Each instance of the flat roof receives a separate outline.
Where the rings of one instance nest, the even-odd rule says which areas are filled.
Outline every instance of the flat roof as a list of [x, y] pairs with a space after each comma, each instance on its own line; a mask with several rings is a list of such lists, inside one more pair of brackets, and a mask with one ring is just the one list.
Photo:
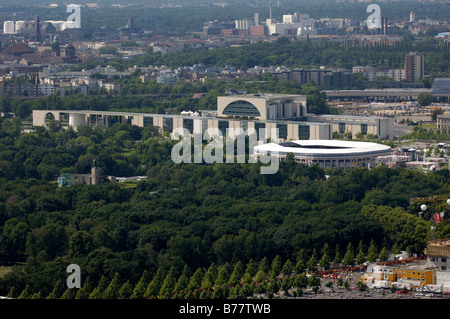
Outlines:
[[93, 115], [98, 114], [114, 116], [134, 116], [155, 117], [178, 118], [196, 119], [203, 120], [214, 120], [237, 121], [248, 121], [269, 123], [286, 124], [313, 125], [322, 126], [329, 126], [331, 123], [326, 123], [310, 121], [286, 119], [287, 120], [268, 120], [248, 119], [228, 117], [204, 116], [196, 116], [176, 114], [168, 114], [146, 113], [132, 112], [110, 111], [81, 110], [80, 110], [33, 110], [33, 112], [43, 112], [50, 113], [55, 112], [73, 114], [82, 114]]
[[386, 154], [391, 152], [391, 147], [377, 143], [349, 141], [333, 140], [297, 140], [284, 143], [270, 143], [259, 145], [254, 147], [255, 152], [263, 152], [278, 153], [284, 155], [288, 153], [292, 153], [297, 156], [326, 157], [339, 157], [352, 156], [377, 155]]
[[321, 118], [335, 120], [347, 119], [358, 120], [371, 120], [390, 119], [389, 117], [371, 116], [363, 115], [365, 116], [349, 115], [342, 115], [336, 114], [338, 115], [332, 114], [323, 114], [321, 115], [315, 115], [312, 117], [317, 118]]
[[221, 96], [219, 97], [232, 98], [237, 98], [235, 99], [244, 98], [262, 98], [271, 99], [290, 98], [295, 98], [293, 97], [300, 98], [306, 98], [306, 95], [298, 94], [281, 94], [261, 93], [249, 93], [247, 94], [227, 95]]

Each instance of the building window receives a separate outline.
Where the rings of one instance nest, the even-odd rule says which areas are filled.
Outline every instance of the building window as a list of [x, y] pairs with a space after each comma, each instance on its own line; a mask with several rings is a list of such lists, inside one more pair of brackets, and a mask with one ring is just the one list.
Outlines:
[[145, 118], [144, 116], [143, 123], [144, 127], [151, 125], [153, 125], [153, 117], [150, 117], [146, 116]]
[[[261, 139], [265, 139], [265, 130], [266, 126], [265, 123], [259, 122], [255, 122], [255, 130], [257, 135], [257, 139], [259, 140]], [[260, 128], [262, 131], [261, 130], [262, 135], [260, 135]]]
[[363, 135], [367, 135], [367, 130], [368, 132], [367, 125], [368, 124], [361, 124], [361, 134]]
[[231, 103], [227, 105], [223, 111], [223, 114], [226, 115], [236, 117], [246, 116], [247, 117], [256, 117], [261, 116], [261, 115], [257, 108], [251, 103], [246, 101], [240, 100]]
[[193, 134], [194, 125], [193, 123], [193, 119], [183, 119], [183, 128], [187, 129], [190, 133], [191, 134]]
[[240, 123], [240, 127], [244, 132], [248, 130], [248, 122], [246, 121], [241, 121]]
[[344, 134], [345, 132], [345, 123], [339, 123], [339, 134]]
[[447, 262], [445, 257], [443, 257], [442, 259], [441, 257], [441, 262]]
[[278, 133], [278, 137], [281, 139], [287, 139], [287, 124], [277, 124]]
[[229, 122], [227, 121], [219, 120], [218, 123], [218, 127], [223, 136], [226, 136], [227, 132], [226, 131], [229, 127]]
[[166, 131], [172, 132], [173, 130], [173, 118], [163, 118], [163, 130]]
[[298, 127], [299, 135], [299, 139], [302, 140], [309, 140], [310, 138], [310, 127], [307, 125], [299, 125]]

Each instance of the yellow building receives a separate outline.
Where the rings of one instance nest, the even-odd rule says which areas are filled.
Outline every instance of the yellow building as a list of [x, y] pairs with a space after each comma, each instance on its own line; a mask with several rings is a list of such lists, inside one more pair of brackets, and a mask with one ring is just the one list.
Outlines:
[[411, 284], [414, 288], [417, 287], [423, 287], [430, 284], [434, 284], [434, 271], [432, 270], [416, 268], [417, 269], [411, 268], [394, 268], [394, 276], [397, 282], [402, 282]]

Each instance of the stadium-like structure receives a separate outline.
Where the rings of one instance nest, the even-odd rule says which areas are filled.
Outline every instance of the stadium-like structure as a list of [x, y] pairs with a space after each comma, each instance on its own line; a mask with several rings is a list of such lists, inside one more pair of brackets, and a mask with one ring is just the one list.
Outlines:
[[341, 168], [341, 169], [353, 167], [374, 167], [376, 158], [379, 156], [391, 154], [391, 147], [377, 143], [336, 140], [296, 140], [279, 143], [269, 143], [255, 146], [253, 150], [253, 157], [258, 158], [262, 155], [273, 155], [277, 156], [282, 160], [286, 159], [287, 154], [292, 153], [297, 163], [303, 163], [309, 166], [314, 164], [322, 168]]

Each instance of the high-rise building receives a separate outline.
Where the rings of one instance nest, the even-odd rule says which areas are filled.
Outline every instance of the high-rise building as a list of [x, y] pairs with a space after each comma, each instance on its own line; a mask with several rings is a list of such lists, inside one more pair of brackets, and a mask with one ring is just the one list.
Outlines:
[[411, 52], [405, 56], [405, 76], [407, 81], [411, 83], [415, 82], [422, 79], [424, 75], [424, 58], [423, 54], [415, 52]]
[[130, 16], [128, 19], [127, 24], [127, 28], [131, 30], [135, 29], [134, 28], [134, 21], [132, 17]]
[[410, 21], [411, 23], [415, 22], [415, 15], [414, 11], [411, 11], [410, 14]]
[[37, 42], [41, 42], [41, 38], [40, 21], [39, 16], [36, 16], [35, 21], [35, 39], [33, 39]]

